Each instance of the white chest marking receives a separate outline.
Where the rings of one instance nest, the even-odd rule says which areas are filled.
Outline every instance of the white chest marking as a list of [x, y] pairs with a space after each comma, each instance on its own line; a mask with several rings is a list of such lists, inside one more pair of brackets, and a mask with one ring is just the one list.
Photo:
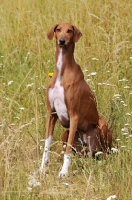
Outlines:
[[61, 49], [59, 54], [57, 63], [57, 67], [59, 71], [59, 78], [60, 76], [60, 75], [62, 67], [62, 49]]
[[60, 120], [61, 122], [62, 117], [63, 117], [68, 120], [69, 119], [68, 115], [67, 110], [64, 99], [64, 89], [62, 85], [61, 87], [61, 71], [63, 62], [62, 61], [62, 50], [61, 50], [59, 55], [58, 58], [57, 64], [58, 72], [58, 76], [56, 80], [56, 82], [54, 86], [54, 88], [50, 88], [49, 91], [48, 96], [49, 94], [49, 99], [51, 108], [56, 110], [58, 117]]

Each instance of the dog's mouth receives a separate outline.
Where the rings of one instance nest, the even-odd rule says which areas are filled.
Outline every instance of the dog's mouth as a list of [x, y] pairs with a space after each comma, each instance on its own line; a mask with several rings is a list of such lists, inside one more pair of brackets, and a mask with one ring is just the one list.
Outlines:
[[59, 44], [59, 47], [63, 48], [64, 47], [67, 45], [63, 44]]

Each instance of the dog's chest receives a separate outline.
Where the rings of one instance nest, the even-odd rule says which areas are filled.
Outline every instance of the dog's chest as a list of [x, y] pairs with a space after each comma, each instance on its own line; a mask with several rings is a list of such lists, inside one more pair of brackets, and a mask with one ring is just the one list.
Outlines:
[[56, 80], [55, 84], [53, 88], [49, 88], [48, 95], [51, 108], [56, 111], [59, 119], [61, 122], [64, 118], [65, 120], [69, 120], [69, 119], [66, 106], [65, 102], [64, 93], [64, 89], [62, 85], [61, 87], [61, 77], [62, 63], [63, 65], [62, 58], [62, 53], [61, 51], [58, 57], [57, 65], [58, 71], [58, 76]]

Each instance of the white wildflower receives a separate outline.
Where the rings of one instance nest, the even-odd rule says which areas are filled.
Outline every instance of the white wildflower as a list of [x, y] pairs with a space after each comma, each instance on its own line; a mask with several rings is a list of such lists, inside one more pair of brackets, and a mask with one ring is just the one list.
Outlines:
[[132, 115], [130, 113], [126, 113], [127, 117], [128, 116]]
[[61, 151], [61, 155], [64, 155], [65, 152], [63, 151]]
[[121, 148], [125, 148], [127, 146], [122, 145]]
[[116, 85], [108, 83], [105, 85], [110, 86], [116, 86]]
[[85, 80], [88, 82], [89, 82], [92, 80], [90, 79]]
[[90, 73], [91, 76], [95, 76], [97, 73], [98, 72], [94, 72]]
[[122, 96], [119, 94], [115, 94], [114, 97], [119, 98]]
[[128, 132], [128, 128], [125, 127], [120, 130], [123, 132]]
[[8, 86], [12, 84], [13, 82], [13, 80], [12, 80], [8, 82]]
[[38, 182], [35, 176], [36, 176], [35, 172], [34, 174], [29, 176], [28, 180], [30, 180], [28, 182], [29, 186], [33, 187], [40, 186], [41, 185], [39, 181]]
[[63, 185], [69, 186], [70, 185], [66, 182], [63, 182]]
[[103, 85], [110, 86], [114, 86], [115, 88], [116, 85], [109, 83], [98, 83], [98, 85]]
[[125, 103], [122, 99], [120, 102], [124, 104]]
[[32, 188], [31, 187], [27, 187], [28, 191], [32, 191]]
[[7, 96], [7, 99], [5, 96], [5, 98], [7, 101], [10, 100]]
[[118, 149], [116, 148], [111, 148], [111, 150], [113, 153], [117, 153], [118, 151]]
[[106, 85], [106, 83], [98, 83], [98, 85]]
[[14, 125], [16, 124], [12, 123], [8, 126], [16, 126]]
[[45, 142], [45, 139], [41, 139], [40, 142]]
[[129, 134], [125, 132], [121, 135], [125, 135], [124, 136]]
[[102, 160], [98, 160], [98, 164], [102, 164], [103, 163]]
[[131, 87], [129, 86], [124, 86], [124, 89], [129, 89]]
[[130, 126], [130, 124], [128, 123], [126, 123], [125, 126]]
[[40, 150], [44, 149], [43, 148], [42, 144], [40, 147]]
[[33, 83], [29, 84], [28, 83], [27, 88], [30, 87], [31, 87], [35, 84]]
[[90, 74], [87, 74], [88, 77], [90, 77]]
[[118, 139], [117, 137], [116, 141], [120, 141], [119, 137]]
[[130, 56], [130, 60], [132, 60], [132, 56]]
[[14, 119], [20, 120], [20, 117], [14, 117]]
[[129, 81], [125, 78], [121, 79], [120, 78], [119, 82], [125, 82]]
[[38, 90], [45, 89], [47, 88], [44, 86], [40, 86], [38, 89]]
[[116, 198], [116, 195], [112, 195], [110, 196], [105, 200], [111, 200]]
[[24, 110], [25, 108], [24, 107], [20, 107], [19, 110]]
[[93, 57], [92, 60], [94, 61], [98, 61], [98, 58]]
[[126, 107], [127, 107], [127, 104], [124, 103], [123, 106]]
[[73, 174], [79, 173], [78, 172], [78, 170], [73, 170]]

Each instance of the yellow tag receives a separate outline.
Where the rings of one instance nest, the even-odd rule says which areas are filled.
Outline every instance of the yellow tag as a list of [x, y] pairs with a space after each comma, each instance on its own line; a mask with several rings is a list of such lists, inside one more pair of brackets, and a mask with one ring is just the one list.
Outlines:
[[47, 75], [50, 77], [54, 76], [53, 75], [53, 72], [51, 72]]

